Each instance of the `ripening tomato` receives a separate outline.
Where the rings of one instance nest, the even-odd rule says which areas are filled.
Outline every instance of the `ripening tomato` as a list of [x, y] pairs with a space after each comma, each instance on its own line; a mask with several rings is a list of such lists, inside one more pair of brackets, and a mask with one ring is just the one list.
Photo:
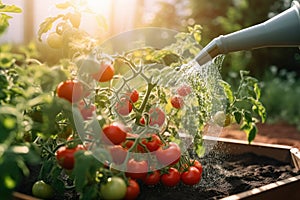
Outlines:
[[179, 171], [175, 168], [171, 167], [171, 169], [170, 167], [167, 174], [165, 174], [161, 175], [161, 181], [163, 184], [164, 185], [170, 187], [176, 186], [180, 181], [180, 175]]
[[[130, 149], [133, 145], [135, 141], [131, 140], [126, 140], [123, 145], [125, 145], [123, 146], [127, 149]], [[134, 150], [133, 148], [133, 152], [137, 152], [144, 153], [146, 152], [144, 148], [144, 147], [139, 144], [138, 144]]]
[[213, 117], [214, 122], [218, 125], [222, 127], [225, 127], [231, 124], [232, 121], [231, 116], [230, 114], [227, 114], [223, 111], [218, 111]]
[[56, 32], [53, 32], [49, 33], [49, 34], [46, 41], [47, 41], [47, 43], [49, 46], [50, 47], [54, 49], [57, 49], [62, 48], [63, 44], [63, 40], [62, 36], [56, 33]]
[[136, 199], [139, 195], [140, 193], [140, 189], [139, 184], [135, 181], [136, 180], [130, 179], [128, 180], [129, 184], [127, 187], [126, 196], [125, 194], [124, 200], [132, 200]]
[[154, 125], [158, 125], [159, 127], [163, 125], [165, 121], [165, 114], [161, 109], [157, 107], [154, 107], [149, 110], [150, 119], [149, 121], [149, 125], [154, 126]]
[[189, 95], [191, 92], [191, 87], [185, 84], [184, 84], [177, 89], [177, 94], [184, 97], [185, 96]]
[[101, 184], [100, 189], [101, 197], [106, 200], [120, 200], [124, 198], [126, 194], [127, 188], [127, 186], [125, 182], [122, 178], [115, 176], [108, 178], [107, 182], [103, 184]]
[[118, 165], [123, 163], [125, 161], [127, 154], [127, 150], [120, 145], [115, 145], [109, 148], [111, 157], [112, 157], [112, 161], [116, 164]]
[[194, 160], [190, 163], [192, 163], [192, 166], [196, 167], [199, 171], [202, 177], [203, 168], [202, 164], [197, 160]]
[[63, 98], [67, 100], [72, 103], [75, 103], [82, 99], [83, 95], [83, 87], [81, 83], [75, 80], [69, 80], [62, 82], [58, 85], [56, 90], [58, 97]]
[[201, 178], [201, 174], [197, 168], [193, 166], [191, 166], [186, 170], [188, 171], [184, 171], [181, 175], [181, 179], [184, 184], [189, 185], [194, 185], [198, 183], [199, 183], [199, 182]]
[[85, 150], [85, 147], [82, 145], [77, 145], [77, 146], [73, 148], [69, 148], [66, 146], [61, 146], [55, 153], [58, 164], [63, 168], [68, 170], [72, 170], [74, 167], [75, 162], [74, 155], [77, 151], [81, 150]]
[[156, 152], [156, 157], [159, 162], [164, 165], [172, 165], [176, 164], [179, 160], [181, 155], [181, 151], [179, 146], [176, 143], [170, 142], [168, 146], [161, 146]]
[[160, 140], [159, 136], [155, 134], [151, 134], [151, 135], [150, 139], [143, 139], [142, 142], [147, 148], [150, 152], [154, 152], [155, 151], [162, 145], [162, 141]]
[[124, 125], [120, 123], [115, 122], [109, 125], [104, 126], [103, 131], [103, 135], [102, 139], [103, 139], [105, 143], [109, 144], [113, 144], [117, 145], [120, 144], [126, 140], [126, 134], [127, 136], [126, 130]]
[[184, 105], [184, 101], [182, 97], [176, 95], [172, 97], [171, 100], [171, 104], [174, 108], [179, 109], [181, 109]]
[[125, 116], [129, 114], [132, 110], [133, 108], [132, 104], [129, 99], [125, 98], [127, 97], [123, 97], [119, 99], [121, 100], [120, 101], [116, 103], [115, 107], [117, 112], [121, 115]]
[[114, 74], [114, 68], [112, 64], [108, 62], [102, 62], [101, 65], [99, 72], [98, 72], [94, 74], [92, 74], [92, 77], [98, 81], [101, 82], [105, 82], [109, 81], [113, 78]]
[[138, 101], [139, 97], [139, 93], [135, 88], [130, 94], [130, 99], [132, 103], [134, 103]]
[[139, 161], [138, 161], [134, 159], [130, 159], [127, 164], [127, 169], [126, 176], [127, 176], [133, 179], [144, 179], [147, 175], [148, 169], [148, 165], [146, 161], [145, 160]]
[[80, 101], [78, 105], [80, 112], [84, 120], [86, 120], [90, 119], [93, 115], [93, 114], [96, 110], [96, 106], [94, 104], [86, 105], [86, 104], [84, 101]]
[[143, 182], [147, 185], [155, 185], [159, 183], [160, 179], [160, 172], [158, 170], [156, 170], [152, 172], [149, 172], [147, 175], [143, 180]]
[[33, 185], [32, 188], [32, 192], [33, 196], [44, 199], [50, 199], [52, 198], [54, 194], [54, 191], [50, 184], [45, 183], [43, 180], [38, 180], [40, 181], [36, 181]]

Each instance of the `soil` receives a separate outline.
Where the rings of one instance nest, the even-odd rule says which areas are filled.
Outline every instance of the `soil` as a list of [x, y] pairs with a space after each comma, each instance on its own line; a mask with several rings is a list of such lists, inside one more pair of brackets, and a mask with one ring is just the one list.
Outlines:
[[193, 186], [187, 186], [183, 184], [171, 188], [160, 185], [152, 187], [142, 185], [140, 199], [154, 200], [159, 199], [172, 199], [177, 200], [187, 199], [191, 200], [206, 199], [218, 199], [252, 189], [274, 182], [288, 178], [300, 174], [293, 170], [289, 164], [280, 162], [268, 157], [258, 156], [252, 153], [242, 154], [241, 155], [232, 157], [224, 155], [217, 155], [210, 152], [208, 155], [200, 159], [204, 169], [202, 179], [199, 185]]
[[[290, 125], [289, 124], [284, 122], [279, 122], [281, 123], [271, 124], [259, 124], [257, 125], [258, 129], [258, 132], [255, 138], [254, 142], [273, 144], [278, 144], [291, 146], [296, 147], [300, 149], [300, 130], [297, 129], [296, 126]], [[240, 131], [237, 125], [233, 125], [223, 129], [222, 134], [221, 132], [220, 137], [236, 139], [247, 141], [247, 137], [245, 133], [242, 131]]]

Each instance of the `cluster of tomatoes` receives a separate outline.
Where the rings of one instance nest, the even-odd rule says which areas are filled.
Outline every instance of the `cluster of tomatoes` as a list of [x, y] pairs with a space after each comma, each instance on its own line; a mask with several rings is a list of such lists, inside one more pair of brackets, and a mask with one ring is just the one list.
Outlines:
[[49, 47], [50, 47], [54, 49], [58, 49], [62, 48], [64, 44], [66, 44], [70, 42], [70, 38], [73, 36], [76, 31], [75, 29], [76, 29], [80, 26], [81, 18], [81, 14], [79, 12], [75, 12], [71, 13], [65, 14], [61, 22], [56, 25], [56, 27], [55, 31], [51, 32], [47, 35], [46, 41]]
[[[112, 176], [108, 178], [106, 182], [101, 184], [100, 190], [101, 196], [105, 199], [133, 199], [137, 198], [140, 192], [139, 182], [148, 185], [152, 185], [161, 184], [170, 187], [176, 186], [181, 182], [187, 185], [193, 185], [198, 184], [201, 179], [202, 173], [202, 164], [197, 160], [192, 160], [184, 154], [178, 144], [168, 141], [159, 132], [151, 131], [140, 135], [132, 133], [130, 128], [119, 122], [112, 122], [103, 126], [100, 135], [101, 145], [106, 147], [110, 157], [105, 163], [108, 169], [123, 171], [124, 176]], [[96, 111], [96, 106], [91, 103], [87, 104], [85, 99], [90, 93], [79, 80], [68, 80], [59, 84], [56, 91], [58, 97], [62, 98], [77, 106], [84, 120], [90, 119]], [[139, 101], [141, 95], [135, 88], [119, 97], [113, 106], [115, 111], [122, 116], [126, 116], [132, 113], [135, 103]], [[55, 154], [59, 165], [66, 170], [73, 170], [75, 161], [74, 154], [80, 150], [86, 150], [86, 147], [80, 144], [68, 146], [63, 146], [58, 149]], [[164, 111], [159, 107], [153, 106], [147, 111], [147, 115], [140, 115], [137, 124], [142, 127], [162, 127], [166, 122], [167, 117]], [[114, 68], [111, 62], [101, 62], [99, 72], [90, 74], [92, 78], [100, 82], [109, 82], [114, 76]], [[191, 93], [191, 88], [187, 85], [181, 85], [175, 92], [169, 101], [173, 108], [180, 109], [184, 107], [184, 98]], [[135, 156], [132, 154], [148, 154], [147, 160], [143, 157]], [[124, 179], [125, 175], [128, 178]]]

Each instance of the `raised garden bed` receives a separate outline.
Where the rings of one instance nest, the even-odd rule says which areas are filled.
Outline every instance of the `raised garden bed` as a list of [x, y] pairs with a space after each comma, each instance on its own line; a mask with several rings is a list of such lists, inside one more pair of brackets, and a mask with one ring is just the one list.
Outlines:
[[[207, 137], [205, 139], [206, 145], [213, 148], [205, 157], [200, 159], [204, 167], [203, 177], [200, 184], [192, 187], [181, 184], [173, 188], [169, 188], [161, 185], [150, 187], [141, 185], [141, 193], [138, 199], [219, 199], [223, 198], [227, 200], [240, 199], [265, 199], [284, 198], [288, 194], [289, 199], [298, 199], [297, 193], [293, 192], [297, 190], [300, 186], [300, 154], [298, 149], [282, 145], [274, 145], [255, 143], [249, 145], [243, 141], [230, 139]], [[29, 196], [15, 192], [14, 195], [15, 199], [36, 199]]]

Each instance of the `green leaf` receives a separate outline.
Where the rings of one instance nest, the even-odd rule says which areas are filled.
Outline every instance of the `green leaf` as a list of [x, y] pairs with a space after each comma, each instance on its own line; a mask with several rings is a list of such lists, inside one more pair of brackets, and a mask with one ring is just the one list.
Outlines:
[[1, 14], [3, 12], [20, 13], [22, 12], [22, 9], [14, 5], [4, 5], [4, 8], [3, 5], [1, 8], [0, 6], [0, 10]]
[[258, 85], [258, 83], [255, 83], [254, 86], [254, 91], [256, 95], [256, 98], [257, 100], [260, 99], [261, 95], [261, 91]]
[[[90, 174], [91, 167], [92, 168], [96, 168], [101, 166], [99, 163], [99, 161], [95, 159], [95, 158], [90, 151], [79, 151], [75, 153], [75, 165], [73, 170], [72, 175], [74, 175], [76, 184], [76, 189], [78, 192], [82, 192], [87, 184], [89, 180], [88, 177], [95, 176], [95, 174]], [[96, 166], [96, 167], [93, 166], [97, 165]]]
[[40, 24], [38, 32], [38, 37], [39, 41], [42, 41], [41, 37], [43, 36], [41, 35], [49, 31], [52, 27], [54, 22], [58, 19], [64, 16], [65, 15], [59, 15], [54, 17], [49, 17], [47, 18]]
[[226, 96], [230, 104], [233, 103], [234, 99], [233, 92], [232, 92], [230, 84], [222, 80], [220, 80], [220, 85], [222, 86]]
[[251, 128], [248, 133], [248, 140], [249, 144], [255, 139], [257, 132], [258, 131], [256, 125], [254, 124], [252, 124]]
[[251, 123], [253, 121], [251, 112], [247, 111], [244, 111], [243, 115], [244, 113], [244, 119], [247, 123]]
[[196, 41], [196, 42], [200, 43], [202, 38], [201, 35], [201, 31], [195, 31], [193, 34], [193, 36]]
[[66, 9], [72, 6], [73, 5], [69, 2], [63, 2], [65, 3], [60, 3], [56, 4], [56, 8], [61, 9]]
[[9, 22], [8, 21], [11, 17], [7, 15], [2, 13], [1, 15], [0, 13], [0, 34], [1, 34], [6, 30], [9, 25]]
[[237, 111], [233, 113], [235, 118], [235, 120], [239, 125], [242, 119], [242, 113], [238, 111]]

